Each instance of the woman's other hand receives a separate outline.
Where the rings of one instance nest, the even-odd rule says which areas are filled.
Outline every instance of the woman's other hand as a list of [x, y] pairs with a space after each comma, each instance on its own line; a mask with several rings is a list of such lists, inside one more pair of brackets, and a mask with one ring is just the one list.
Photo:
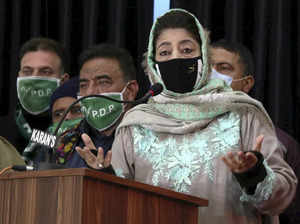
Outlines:
[[[250, 151], [245, 152], [241, 151], [237, 152], [228, 152], [224, 157], [223, 155], [222, 159], [227, 166], [232, 172], [237, 173], [242, 173], [247, 171], [256, 165], [256, 164], [258, 160], [255, 154]], [[264, 136], [262, 135], [261, 135], [256, 138], [256, 142], [253, 151], [261, 152], [260, 151]]]

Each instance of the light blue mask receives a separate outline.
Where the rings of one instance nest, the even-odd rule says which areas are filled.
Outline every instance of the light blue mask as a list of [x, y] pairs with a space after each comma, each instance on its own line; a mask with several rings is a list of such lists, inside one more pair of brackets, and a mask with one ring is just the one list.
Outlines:
[[231, 86], [232, 81], [233, 81], [232, 77], [229, 76], [224, 74], [220, 73], [214, 69], [212, 69], [211, 75], [211, 79], [220, 79], [224, 81], [225, 81], [225, 83], [229, 86]]

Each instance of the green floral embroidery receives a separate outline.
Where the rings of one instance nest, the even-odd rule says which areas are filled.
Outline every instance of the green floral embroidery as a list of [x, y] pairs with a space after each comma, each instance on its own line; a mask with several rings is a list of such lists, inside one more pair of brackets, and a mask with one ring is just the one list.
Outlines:
[[218, 115], [220, 115], [224, 113], [224, 108], [219, 108], [215, 107], [204, 109], [205, 107], [201, 108], [198, 106], [186, 104], [185, 105], [181, 104], [163, 104], [155, 103], [154, 105], [157, 110], [172, 117], [182, 120], [190, 121], [202, 119], [212, 118]]
[[134, 126], [133, 128], [134, 144], [136, 156], [143, 158], [151, 164], [153, 171], [152, 181], [154, 185], [160, 185], [161, 182], [166, 180], [171, 184], [173, 189], [179, 192], [188, 192], [193, 178], [197, 175], [206, 174], [213, 183], [215, 181], [216, 171], [214, 167], [214, 163], [215, 159], [223, 155], [228, 151], [233, 149], [239, 145], [240, 122], [238, 115], [233, 113], [228, 113], [206, 128], [204, 132], [201, 131], [184, 135], [179, 135], [174, 137], [164, 133], [158, 133], [140, 126]]
[[125, 176], [123, 170], [120, 168], [114, 170], [116, 175], [116, 176], [120, 177], [125, 178]]
[[231, 132], [232, 135], [228, 135], [229, 130], [233, 127], [239, 127], [240, 121], [239, 119], [236, 119], [236, 114], [231, 113], [225, 118], [223, 117], [219, 119], [219, 122], [212, 125], [212, 129], [216, 137], [212, 139], [212, 143], [213, 142], [217, 145], [217, 149], [221, 152], [224, 147], [229, 147], [236, 144], [236, 139], [239, 139], [239, 132]]

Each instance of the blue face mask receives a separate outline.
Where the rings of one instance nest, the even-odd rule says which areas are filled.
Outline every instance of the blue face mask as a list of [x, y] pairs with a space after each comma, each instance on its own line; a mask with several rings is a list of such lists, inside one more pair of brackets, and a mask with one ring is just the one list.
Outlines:
[[220, 79], [224, 81], [228, 86], [231, 86], [232, 81], [233, 81], [232, 77], [229, 76], [218, 72], [214, 69], [212, 69], [211, 78], [212, 79]]

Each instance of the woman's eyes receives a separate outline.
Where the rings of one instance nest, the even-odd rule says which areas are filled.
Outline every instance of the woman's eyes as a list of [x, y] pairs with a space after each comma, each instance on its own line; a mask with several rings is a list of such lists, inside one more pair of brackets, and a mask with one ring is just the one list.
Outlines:
[[192, 53], [193, 51], [193, 49], [189, 48], [184, 48], [183, 51], [183, 53], [188, 54]]
[[170, 54], [170, 52], [166, 50], [162, 51], [160, 51], [159, 54], [161, 56], [166, 56]]
[[[184, 54], [191, 54], [193, 51], [193, 49], [189, 48], [186, 48], [182, 49], [181, 53]], [[159, 54], [161, 56], [167, 56], [172, 54], [171, 51], [163, 50], [164, 51], [160, 51]]]

